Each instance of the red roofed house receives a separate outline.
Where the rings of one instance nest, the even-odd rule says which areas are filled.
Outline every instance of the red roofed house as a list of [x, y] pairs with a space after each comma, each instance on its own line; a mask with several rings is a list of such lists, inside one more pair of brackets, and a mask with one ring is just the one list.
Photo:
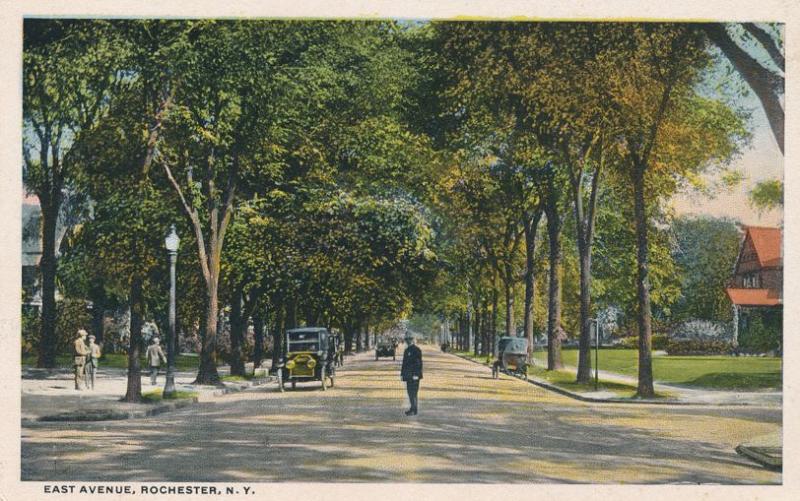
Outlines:
[[764, 332], [770, 332], [776, 346], [771, 349], [779, 350], [781, 345], [782, 323], [782, 294], [783, 276], [782, 229], [750, 226], [745, 228], [745, 234], [739, 253], [730, 285], [726, 290], [734, 309], [734, 340], [741, 346], [745, 347], [759, 345], [764, 349], [764, 340], [757, 341], [747, 338], [757, 336], [764, 339]]

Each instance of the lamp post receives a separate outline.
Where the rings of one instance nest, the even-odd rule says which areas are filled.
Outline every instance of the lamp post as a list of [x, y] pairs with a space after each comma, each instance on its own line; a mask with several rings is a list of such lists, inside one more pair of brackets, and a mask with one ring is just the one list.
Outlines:
[[169, 315], [169, 338], [167, 346], [167, 366], [166, 381], [162, 398], [166, 399], [176, 397], [176, 392], [174, 378], [175, 369], [176, 347], [176, 267], [177, 253], [180, 242], [173, 223], [170, 228], [170, 232], [165, 239], [165, 246], [168, 252], [170, 261], [170, 292]]

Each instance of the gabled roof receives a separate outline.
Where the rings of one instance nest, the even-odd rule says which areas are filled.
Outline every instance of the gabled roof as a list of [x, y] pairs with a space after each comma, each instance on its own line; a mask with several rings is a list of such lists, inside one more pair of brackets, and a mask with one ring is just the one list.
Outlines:
[[775, 306], [782, 305], [782, 299], [778, 290], [770, 289], [728, 288], [726, 291], [733, 304], [740, 306]]
[[782, 266], [781, 246], [782, 232], [781, 228], [776, 228], [749, 226], [746, 230], [746, 238], [749, 236], [752, 241], [761, 267], [767, 267]]

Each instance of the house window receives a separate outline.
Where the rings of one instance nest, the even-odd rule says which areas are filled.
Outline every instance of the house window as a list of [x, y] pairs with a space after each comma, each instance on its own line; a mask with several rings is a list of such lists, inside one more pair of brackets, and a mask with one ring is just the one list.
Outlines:
[[759, 288], [760, 284], [759, 275], [755, 273], [751, 273], [743, 276], [743, 288]]

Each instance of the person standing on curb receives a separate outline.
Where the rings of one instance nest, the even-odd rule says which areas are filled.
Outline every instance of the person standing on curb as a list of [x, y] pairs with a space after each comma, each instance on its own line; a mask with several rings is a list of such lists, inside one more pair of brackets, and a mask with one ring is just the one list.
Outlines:
[[95, 385], [95, 376], [101, 354], [100, 346], [95, 343], [95, 335], [88, 335], [89, 344], [88, 347], [89, 352], [86, 358], [86, 366], [85, 370], [86, 376], [86, 383], [87, 387], [93, 390]]
[[79, 329], [77, 332], [77, 337], [73, 344], [75, 390], [84, 390], [86, 385], [84, 372], [87, 355], [90, 353], [85, 341], [88, 333], [83, 329]]
[[415, 344], [412, 332], [407, 332], [405, 336], [405, 341], [408, 346], [404, 351], [401, 370], [401, 377], [402, 381], [406, 382], [407, 391], [410, 403], [410, 409], [405, 412], [405, 416], [416, 415], [418, 411], [418, 394], [420, 382], [422, 378], [422, 368], [423, 368], [421, 351]]
[[150, 368], [150, 373], [151, 385], [155, 385], [161, 360], [166, 363], [166, 358], [161, 347], [159, 338], [155, 337], [152, 344], [148, 347], [146, 354], [146, 358]]

